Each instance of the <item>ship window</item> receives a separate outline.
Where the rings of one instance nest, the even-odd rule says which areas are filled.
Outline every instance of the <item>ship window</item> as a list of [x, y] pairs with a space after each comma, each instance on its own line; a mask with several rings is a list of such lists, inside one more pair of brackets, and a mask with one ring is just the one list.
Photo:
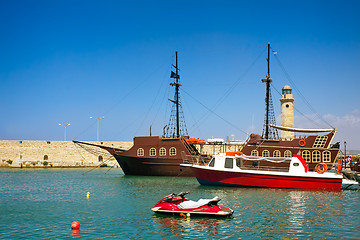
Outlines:
[[251, 152], [251, 156], [258, 156], [258, 151], [256, 150], [252, 150]]
[[315, 151], [312, 152], [312, 162], [320, 162], [321, 158], [320, 160], [321, 155], [320, 157], [320, 151], [315, 150]]
[[331, 155], [330, 151], [324, 151], [323, 154], [323, 162], [330, 162], [331, 160]]
[[326, 142], [328, 138], [328, 136], [317, 136], [313, 145], [314, 148], [320, 148], [324, 147]]
[[137, 156], [144, 156], [144, 149], [143, 148], [139, 148], [137, 151]]
[[48, 160], [48, 155], [44, 155], [44, 160]]
[[176, 154], [176, 148], [175, 147], [171, 147], [169, 153], [170, 151], [170, 156], [175, 156]]
[[241, 159], [240, 158], [236, 158], [236, 166], [240, 168], [241, 166]]
[[233, 167], [233, 159], [231, 158], [226, 158], [225, 161], [225, 166], [223, 167], [228, 168], [232, 169]]
[[263, 150], [262, 153], [262, 157], [269, 157], [269, 151], [267, 150]]
[[151, 148], [150, 151], [150, 156], [156, 156], [156, 149], [155, 148]]
[[292, 154], [290, 150], [286, 150], [284, 153], [284, 157], [289, 158], [287, 157], [292, 157]]
[[209, 167], [214, 167], [215, 162], [215, 158], [212, 158], [209, 163]]
[[281, 152], [279, 150], [275, 150], [273, 153], [273, 157], [281, 157]]
[[159, 152], [160, 156], [166, 156], [166, 150], [163, 146], [162, 148], [160, 148]]
[[98, 161], [101, 162], [103, 161], [103, 158], [100, 154], [98, 157]]
[[306, 150], [302, 152], [302, 156], [303, 158], [306, 162], [311, 162], [310, 151]]

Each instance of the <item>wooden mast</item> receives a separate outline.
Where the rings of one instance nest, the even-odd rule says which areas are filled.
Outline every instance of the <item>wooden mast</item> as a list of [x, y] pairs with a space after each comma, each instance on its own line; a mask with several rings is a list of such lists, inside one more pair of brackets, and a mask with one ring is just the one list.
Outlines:
[[270, 84], [272, 81], [272, 79], [270, 77], [270, 43], [268, 43], [268, 52], [267, 63], [268, 67], [266, 79], [262, 79], [262, 82], [266, 82], [266, 100], [265, 98], [266, 106], [266, 111], [265, 128], [265, 139], [269, 139], [269, 113], [270, 89]]
[[176, 104], [176, 137], [179, 138], [180, 136], [179, 116], [179, 82], [178, 65], [178, 53], [176, 50], [176, 63], [175, 67], [176, 71], [176, 83], [175, 94], [176, 100], [175, 98]]

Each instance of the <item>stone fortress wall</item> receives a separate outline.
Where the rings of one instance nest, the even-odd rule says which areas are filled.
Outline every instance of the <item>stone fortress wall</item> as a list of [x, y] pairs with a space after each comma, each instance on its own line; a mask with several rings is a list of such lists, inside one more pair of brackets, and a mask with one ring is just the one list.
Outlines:
[[[32, 141], [22, 140], [24, 141], [16, 140], [0, 140], [0, 166], [7, 167], [93, 167], [98, 166], [104, 163], [109, 166], [113, 166], [117, 164], [116, 160], [105, 150], [99, 148], [95, 148], [94, 154], [91, 153], [70, 141]], [[100, 144], [117, 148], [128, 149], [132, 146], [132, 142], [90, 142], [94, 144]]]
[[[95, 167], [104, 164], [111, 166], [117, 167], [119, 166], [114, 157], [107, 152], [107, 151], [97, 147], [90, 147], [93, 151], [89, 152], [78, 145], [70, 141], [43, 141], [21, 140], [0, 140], [0, 167], [13, 167], [17, 168], [24, 167]], [[241, 149], [242, 143], [227, 143], [223, 144], [206, 144], [201, 147], [197, 146], [201, 153], [210, 155], [228, 151], [238, 151]], [[131, 142], [107, 142], [90, 142], [89, 143], [107, 146], [126, 150], [132, 147], [133, 143]]]

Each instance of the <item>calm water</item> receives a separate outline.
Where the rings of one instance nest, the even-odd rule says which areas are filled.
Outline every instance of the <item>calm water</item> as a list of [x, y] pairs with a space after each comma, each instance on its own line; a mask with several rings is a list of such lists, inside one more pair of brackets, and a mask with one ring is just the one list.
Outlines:
[[[316, 191], [304, 191], [208, 187], [200, 186], [194, 178], [146, 177], [124, 176], [120, 169], [115, 170], [99, 169], [86, 173], [89, 169], [47, 169], [27, 170], [0, 169], [0, 238], [13, 239], [25, 238], [58, 239], [80, 238], [105, 239], [123, 238], [132, 239], [181, 239], [185, 238], [218, 239], [274, 239], [360, 239], [360, 191], [342, 191], [338, 192]], [[233, 217], [222, 219], [192, 217], [189, 222], [178, 217], [154, 215], [150, 209], [157, 200], [172, 192], [190, 191], [188, 197], [193, 200], [218, 196], [222, 199], [219, 204], [235, 209]], [[70, 226], [73, 220], [77, 220], [82, 224], [79, 232], [72, 231]], [[86, 192], [91, 192], [90, 198], [86, 199]]]

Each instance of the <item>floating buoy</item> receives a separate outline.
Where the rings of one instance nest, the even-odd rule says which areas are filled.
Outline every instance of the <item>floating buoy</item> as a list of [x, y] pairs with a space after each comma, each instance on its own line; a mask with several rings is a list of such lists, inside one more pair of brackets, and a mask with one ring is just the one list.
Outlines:
[[190, 213], [188, 213], [186, 214], [187, 218], [187, 221], [190, 221]]
[[71, 225], [71, 228], [74, 229], [79, 229], [80, 227], [80, 223], [77, 221], [73, 221]]
[[184, 218], [187, 216], [183, 213], [180, 213], [180, 216]]
[[87, 192], [86, 196], [87, 198], [87, 200], [90, 196], [90, 192]]

